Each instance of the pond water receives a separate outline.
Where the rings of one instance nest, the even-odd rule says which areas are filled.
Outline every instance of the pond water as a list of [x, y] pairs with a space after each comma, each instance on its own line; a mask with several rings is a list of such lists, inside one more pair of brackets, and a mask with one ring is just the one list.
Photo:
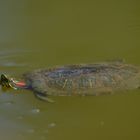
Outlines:
[[[129, 0], [103, 1], [93, 0], [95, 1], [85, 0], [80, 1], [74, 0], [70, 0], [66, 1], [62, 0], [47, 1], [27, 0], [4, 0], [0, 2], [0, 15], [1, 19], [0, 26], [0, 72], [20, 79], [23, 73], [34, 69], [41, 68], [52, 67], [58, 65], [101, 62], [106, 60], [123, 59], [128, 63], [140, 65], [140, 2], [136, 0], [131, 1]], [[140, 103], [140, 90], [128, 91], [124, 91], [114, 95], [109, 96], [87, 97], [51, 97], [56, 103], [47, 103], [36, 99], [32, 92], [23, 90], [17, 91], [10, 90], [8, 91], [4, 91], [0, 90], [0, 139], [5, 140], [70, 140], [79, 140], [91, 139], [102, 140], [100, 139], [109, 140], [140, 139], [140, 113], [139, 109]]]

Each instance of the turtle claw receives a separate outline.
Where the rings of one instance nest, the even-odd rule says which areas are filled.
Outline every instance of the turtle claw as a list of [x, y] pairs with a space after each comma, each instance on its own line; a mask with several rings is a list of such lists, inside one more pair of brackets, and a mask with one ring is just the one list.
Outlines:
[[36, 95], [34, 96], [43, 101], [45, 101], [51, 103], [55, 103], [53, 102], [55, 101], [42, 94], [35, 92], [34, 94]]

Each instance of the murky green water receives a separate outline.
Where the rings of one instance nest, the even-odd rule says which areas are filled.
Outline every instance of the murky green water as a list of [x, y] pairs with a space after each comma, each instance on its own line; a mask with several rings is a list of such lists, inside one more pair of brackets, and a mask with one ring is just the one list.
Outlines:
[[[0, 72], [8, 74], [11, 76], [19, 78], [22, 73], [34, 69], [66, 64], [89, 63], [104, 61], [112, 59], [123, 58], [129, 63], [140, 65], [140, 4], [137, 0], [129, 1], [131, 0], [101, 1], [96, 0], [92, 1], [88, 0], [77, 1], [67, 0], [69, 1], [59, 0], [52, 1], [22, 0], [4, 0], [0, 2], [0, 16], [1, 20], [0, 25]], [[7, 140], [71, 140], [83, 140], [87, 139], [106, 140], [123, 140], [140, 139], [140, 90], [129, 91], [111, 96], [89, 97], [53, 97], [54, 103], [52, 104], [43, 102], [35, 98], [31, 92], [27, 91], [14, 91], [0, 91], [0, 139]]]

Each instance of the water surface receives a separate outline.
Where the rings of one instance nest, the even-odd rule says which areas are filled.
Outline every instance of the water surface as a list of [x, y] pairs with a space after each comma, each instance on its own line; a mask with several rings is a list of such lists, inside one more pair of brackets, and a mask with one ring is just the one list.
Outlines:
[[[103, 61], [115, 59], [124, 59], [128, 63], [140, 65], [140, 46], [140, 8], [140, 4], [137, 0], [131, 1], [127, 0], [115, 1], [96, 1], [83, 0], [81, 1], [64, 0], [56, 1], [18, 0], [6, 0], [0, 2], [0, 15], [1, 19], [0, 28], [0, 72], [20, 79], [22, 73], [38, 68], [51, 67], [58, 65], [101, 62]], [[56, 102], [52, 104], [43, 102], [35, 98], [32, 92], [23, 90], [19, 91], [1, 91], [0, 100], [0, 139], [7, 140], [67, 140], [77, 140], [94, 139], [99, 140], [103, 139], [108, 140], [140, 139], [139, 130], [140, 132], [140, 113], [139, 109], [140, 103], [140, 91], [138, 90], [120, 92], [117, 94], [110, 96], [88, 97], [51, 97]]]

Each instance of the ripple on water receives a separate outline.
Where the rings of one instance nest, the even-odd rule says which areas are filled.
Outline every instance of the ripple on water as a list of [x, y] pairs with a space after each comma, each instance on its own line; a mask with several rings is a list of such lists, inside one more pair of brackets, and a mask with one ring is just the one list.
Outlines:
[[16, 102], [12, 101], [4, 101], [6, 102], [1, 102], [1, 104], [8, 106], [10, 106], [14, 104]]
[[26, 64], [22, 64], [21, 62], [21, 64], [13, 61], [8, 61], [10, 60], [1, 62], [0, 63], [1, 66], [10, 67], [21, 67], [26, 66]]

